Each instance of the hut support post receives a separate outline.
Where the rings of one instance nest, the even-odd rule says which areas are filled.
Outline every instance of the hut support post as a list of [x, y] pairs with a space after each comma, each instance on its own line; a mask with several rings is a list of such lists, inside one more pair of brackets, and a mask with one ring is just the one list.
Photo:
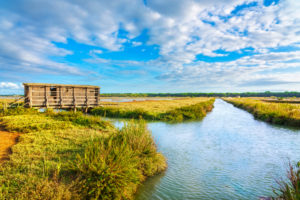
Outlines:
[[63, 108], [63, 104], [62, 93], [62, 87], [59, 87], [59, 103], [61, 110]]
[[76, 100], [75, 93], [75, 89], [73, 86], [72, 90], [73, 88], [73, 102], [74, 108], [74, 112], [76, 112]]
[[96, 102], [96, 106], [100, 105], [99, 104], [99, 100], [100, 96], [99, 98], [100, 89], [95, 89]]
[[88, 88], [85, 88], [85, 113], [87, 113], [88, 109]]
[[32, 89], [29, 85], [28, 87], [28, 91], [26, 99], [27, 99], [28, 103], [30, 108], [32, 108]]
[[49, 106], [48, 97], [47, 90], [47, 86], [44, 87], [45, 99], [45, 105], [47, 109]]

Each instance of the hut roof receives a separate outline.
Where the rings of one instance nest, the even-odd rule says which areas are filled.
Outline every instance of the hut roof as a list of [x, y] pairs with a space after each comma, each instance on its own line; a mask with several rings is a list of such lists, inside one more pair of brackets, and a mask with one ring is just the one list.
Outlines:
[[80, 85], [64, 84], [60, 84], [44, 83], [23, 83], [24, 86], [44, 86], [57, 87], [61, 86], [66, 87], [76, 87], [91, 88], [100, 88], [99, 86], [87, 85]]

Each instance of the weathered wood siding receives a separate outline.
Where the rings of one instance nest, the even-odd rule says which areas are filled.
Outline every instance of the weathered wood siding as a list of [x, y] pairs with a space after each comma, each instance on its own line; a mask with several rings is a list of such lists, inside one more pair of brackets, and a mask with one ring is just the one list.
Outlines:
[[27, 107], [36, 107], [59, 108], [65, 108], [86, 107], [91, 107], [98, 106], [100, 88], [96, 86], [67, 85], [43, 84], [24, 84], [25, 103]]

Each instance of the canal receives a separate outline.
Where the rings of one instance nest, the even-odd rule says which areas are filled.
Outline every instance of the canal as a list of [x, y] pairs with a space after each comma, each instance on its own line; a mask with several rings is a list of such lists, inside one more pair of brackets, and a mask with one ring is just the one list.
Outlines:
[[218, 200], [247, 199], [257, 199], [262, 196], [267, 196], [272, 195], [272, 187], [278, 187], [276, 180], [283, 178], [285, 179], [289, 161], [293, 163], [300, 161], [300, 130], [295, 130], [271, 125], [261, 121], [255, 120], [253, 116], [247, 112], [237, 108], [219, 99], [215, 102], [213, 111], [208, 114], [202, 121], [171, 124], [160, 122], [152, 122], [148, 124], [160, 152], [164, 154], [168, 161], [168, 169], [163, 173], [148, 179], [144, 183], [139, 189], [136, 196], [137, 200], [156, 200], [210, 199]]

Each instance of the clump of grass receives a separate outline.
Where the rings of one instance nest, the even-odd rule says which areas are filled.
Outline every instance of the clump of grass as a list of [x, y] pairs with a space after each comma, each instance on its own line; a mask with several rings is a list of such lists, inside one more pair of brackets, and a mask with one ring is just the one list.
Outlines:
[[81, 112], [64, 111], [56, 113], [50, 110], [46, 110], [46, 115], [56, 120], [70, 122], [74, 123], [72, 124], [95, 129], [103, 130], [112, 125], [107, 121], [105, 121], [98, 117], [87, 115], [86, 115]]
[[298, 162], [295, 168], [290, 163], [289, 168], [289, 169], [287, 177], [288, 177], [288, 181], [287, 182], [281, 181], [283, 182], [278, 182], [279, 184], [279, 189], [273, 191], [277, 197], [275, 198], [271, 198], [274, 200], [299, 200], [300, 198], [300, 162]]
[[37, 110], [30, 108], [25, 108], [22, 106], [19, 106], [15, 107], [4, 107], [0, 108], [0, 117], [5, 116], [12, 115], [16, 115], [33, 114], [37, 114], [38, 112]]
[[256, 118], [270, 123], [282, 125], [287, 125], [291, 126], [300, 127], [300, 104], [277, 103], [262, 102], [262, 101], [244, 98], [237, 99], [237, 98], [224, 99], [228, 102], [231, 103], [235, 106], [244, 109], [253, 114]]
[[13, 99], [1, 99], [0, 102], [0, 117], [10, 115], [15, 115], [32, 114], [36, 114], [37, 112], [37, 110], [28, 108], [24, 108], [24, 102], [17, 101]]
[[157, 118], [157, 114], [148, 112], [143, 110], [139, 108], [131, 110], [125, 110], [115, 107], [97, 107], [99, 108], [94, 108], [89, 112], [92, 114], [98, 116], [108, 117], [123, 118], [138, 119], [142, 118], [148, 120], [154, 120]]
[[17, 115], [7, 116], [0, 118], [1, 125], [8, 131], [24, 133], [33, 132], [31, 131], [51, 130], [61, 130], [69, 128], [71, 128], [74, 126], [69, 122], [65, 122], [56, 120], [45, 116], [41, 114], [37, 114], [35, 115]]
[[71, 164], [73, 170], [80, 176], [79, 189], [84, 196], [89, 199], [126, 199], [131, 198], [137, 187], [145, 178], [147, 176], [151, 176], [165, 169], [166, 167], [166, 163], [164, 157], [160, 154], [156, 152], [156, 148], [152, 138], [147, 130], [144, 122], [140, 122], [136, 124], [132, 123], [128, 124], [121, 130], [103, 139], [92, 140], [87, 146], [83, 155], [77, 155], [77, 162]]
[[179, 108], [169, 111], [165, 113], [161, 114], [159, 118], [164, 120], [167, 121], [175, 121], [192, 120], [201, 119], [206, 116], [207, 112], [210, 112], [213, 108], [214, 99], [212, 99], [210, 100], [192, 105]]
[[[213, 107], [214, 99], [203, 98], [199, 99], [192, 99], [176, 100], [172, 101], [140, 102], [122, 103], [118, 105], [114, 106], [105, 106], [94, 108], [90, 111], [91, 114], [96, 115], [107, 117], [126, 118], [135, 119], [156, 120], [168, 121], [179, 122], [185, 120], [192, 120], [201, 119], [205, 116], [207, 112], [211, 111]], [[166, 104], [169, 103], [170, 105]]]

